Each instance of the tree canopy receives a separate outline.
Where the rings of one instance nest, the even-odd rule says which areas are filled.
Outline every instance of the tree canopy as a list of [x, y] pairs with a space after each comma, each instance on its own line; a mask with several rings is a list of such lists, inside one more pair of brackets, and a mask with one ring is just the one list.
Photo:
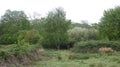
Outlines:
[[44, 36], [45, 40], [44, 44], [46, 45], [46, 44], [54, 48], [59, 47], [57, 46], [65, 45], [68, 39], [67, 32], [67, 31], [69, 27], [70, 22], [66, 20], [65, 13], [63, 9], [62, 8], [58, 8], [53, 11], [49, 12], [47, 18], [46, 16], [46, 20], [44, 24], [45, 32], [47, 33], [43, 34], [46, 36]]
[[26, 15], [23, 11], [16, 11], [6, 10], [5, 14], [2, 16], [0, 22], [1, 22], [0, 25], [0, 43], [14, 43], [16, 41], [16, 37], [17, 37], [16, 33], [21, 30], [26, 30], [30, 29], [30, 24], [28, 19]]
[[120, 7], [116, 7], [114, 9], [110, 9], [105, 11], [104, 12], [103, 18], [102, 16], [100, 23], [99, 24], [99, 30], [101, 38], [102, 38], [110, 40], [119, 40], [120, 38]]

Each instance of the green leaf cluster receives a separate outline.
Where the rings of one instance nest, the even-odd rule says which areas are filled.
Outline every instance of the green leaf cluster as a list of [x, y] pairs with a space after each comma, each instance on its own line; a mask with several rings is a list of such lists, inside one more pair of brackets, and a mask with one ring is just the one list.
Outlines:
[[101, 34], [99, 34], [102, 39], [113, 40], [120, 40], [120, 7], [118, 6], [119, 7], [115, 7], [115, 8], [104, 11], [104, 13], [103, 17], [102, 17], [100, 22], [99, 25], [99, 33]]

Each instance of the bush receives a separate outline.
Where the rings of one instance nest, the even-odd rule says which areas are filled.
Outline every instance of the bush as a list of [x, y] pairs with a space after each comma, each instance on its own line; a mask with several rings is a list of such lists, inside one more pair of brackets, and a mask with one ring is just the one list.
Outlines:
[[38, 43], [39, 39], [41, 38], [38, 32], [39, 31], [34, 30], [26, 31], [27, 30], [24, 30], [20, 31], [17, 33], [18, 37], [18, 39], [23, 40], [24, 38], [25, 42], [28, 42], [30, 44], [34, 44]]
[[27, 31], [25, 37], [24, 36], [25, 41], [31, 43], [31, 44], [35, 44], [39, 41], [40, 37], [39, 33], [37, 32], [39, 31], [33, 30], [29, 31]]
[[12, 44], [16, 42], [17, 42], [17, 38], [16, 34], [4, 34], [0, 36], [0, 44]]
[[15, 45], [9, 49], [12, 54], [16, 57], [19, 58], [23, 56], [23, 55], [27, 55], [28, 54], [32, 51], [32, 47], [27, 43], [23, 40], [17, 42], [19, 43]]
[[33, 60], [38, 59], [39, 54], [38, 56], [37, 51], [39, 45], [29, 45], [29, 43], [28, 43], [23, 40], [21, 40], [19, 39], [17, 43], [18, 44], [14, 44], [5, 46], [1, 46], [0, 52], [0, 67], [4, 67], [2, 66], [1, 65], [7, 65], [5, 64], [9, 65], [7, 67], [11, 65], [12, 64], [18, 65], [15, 67], [19, 67], [19, 64], [27, 64], [31, 62]]
[[98, 31], [97, 30], [92, 28], [88, 29], [79, 27], [75, 27], [75, 28], [68, 30], [69, 40], [75, 42], [83, 41], [92, 40], [97, 40], [98, 38]]
[[39, 31], [33, 30], [28, 30], [30, 31], [26, 30], [21, 30], [19, 31], [14, 34], [11, 34], [7, 33], [9, 34], [4, 34], [0, 36], [0, 44], [16, 44], [18, 39], [22, 39], [20, 40], [24, 39], [26, 43], [27, 42], [31, 44], [36, 44], [39, 40], [41, 37], [38, 32]]
[[68, 36], [67, 35], [63, 33], [64, 34], [58, 33], [48, 33], [48, 34], [44, 36], [44, 38], [42, 42], [42, 46], [45, 48], [49, 48], [52, 49], [50, 48], [55, 49], [65, 49], [69, 46], [68, 43]]
[[91, 52], [97, 52], [99, 48], [104, 47], [109, 47], [113, 49], [113, 50], [120, 51], [120, 42], [118, 41], [83, 41], [75, 43], [73, 48], [71, 49], [75, 52], [84, 52], [82, 53]]
[[7, 60], [12, 57], [12, 56], [11, 52], [10, 52], [6, 50], [0, 50], [0, 60]]

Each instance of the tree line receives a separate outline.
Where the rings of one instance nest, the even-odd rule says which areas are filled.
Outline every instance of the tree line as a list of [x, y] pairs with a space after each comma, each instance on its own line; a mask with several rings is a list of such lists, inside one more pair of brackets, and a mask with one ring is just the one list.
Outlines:
[[84, 22], [82, 23], [75, 23], [70, 20], [66, 19], [66, 14], [63, 8], [57, 8], [52, 11], [49, 12], [47, 16], [39, 19], [40, 18], [36, 18], [32, 20], [30, 20], [24, 12], [25, 11], [16, 11], [6, 10], [5, 14], [0, 18], [0, 43], [1, 45], [10, 44], [14, 44], [18, 43], [18, 40], [24, 40], [24, 41], [29, 43], [30, 44], [34, 44], [38, 43], [42, 45], [47, 48], [56, 48], [65, 47], [76, 42], [80, 41], [97, 40], [120, 40], [120, 8], [119, 6], [105, 11], [104, 12], [103, 16], [101, 19], [99, 23], [95, 23], [90, 25], [89, 24]]

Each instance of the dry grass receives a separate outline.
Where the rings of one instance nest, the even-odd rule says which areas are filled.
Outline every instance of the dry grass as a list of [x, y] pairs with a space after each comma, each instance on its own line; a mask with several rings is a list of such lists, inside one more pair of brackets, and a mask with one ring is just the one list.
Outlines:
[[108, 47], [102, 47], [101, 48], [100, 47], [98, 51], [100, 54], [113, 53], [114, 53], [114, 50], [112, 48]]

